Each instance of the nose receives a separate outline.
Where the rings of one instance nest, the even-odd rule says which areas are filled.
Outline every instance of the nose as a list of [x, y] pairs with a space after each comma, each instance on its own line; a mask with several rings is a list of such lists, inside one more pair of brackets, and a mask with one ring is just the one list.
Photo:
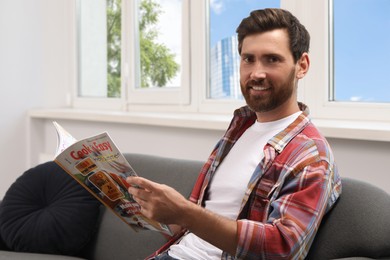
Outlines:
[[259, 62], [255, 64], [254, 63], [252, 70], [251, 75], [250, 73], [251, 78], [256, 80], [258, 79], [262, 79], [266, 78], [266, 72], [264, 66]]

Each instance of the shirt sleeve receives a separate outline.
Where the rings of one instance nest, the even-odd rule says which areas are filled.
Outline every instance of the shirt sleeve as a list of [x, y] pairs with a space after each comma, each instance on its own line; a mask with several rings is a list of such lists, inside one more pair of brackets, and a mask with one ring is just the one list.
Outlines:
[[[330, 200], [335, 197], [335, 193], [339, 193], [338, 188], [342, 185], [336, 185], [333, 180], [334, 173], [332, 166], [325, 161], [320, 161], [305, 167], [299, 172], [286, 176], [288, 180], [280, 185], [280, 190], [276, 190], [269, 200], [269, 213], [264, 221], [256, 221], [244, 219], [238, 221], [238, 246], [236, 252], [236, 258], [243, 259], [303, 259], [306, 255], [313, 240], [322, 219], [327, 210]], [[251, 211], [256, 211], [256, 200], [251, 205]]]

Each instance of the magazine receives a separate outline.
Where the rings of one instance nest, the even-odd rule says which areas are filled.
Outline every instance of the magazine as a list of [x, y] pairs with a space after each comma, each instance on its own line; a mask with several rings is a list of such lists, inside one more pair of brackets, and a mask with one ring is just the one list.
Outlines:
[[53, 122], [57, 131], [57, 149], [54, 161], [101, 202], [110, 209], [121, 219], [135, 230], [149, 229], [163, 233], [163, 234], [172, 235], [168, 226], [157, 222], [147, 218], [141, 214], [139, 205], [128, 191], [129, 184], [125, 181], [127, 177], [137, 175], [133, 169], [114, 143], [107, 132], [103, 133], [78, 141], [61, 126], [57, 122]]

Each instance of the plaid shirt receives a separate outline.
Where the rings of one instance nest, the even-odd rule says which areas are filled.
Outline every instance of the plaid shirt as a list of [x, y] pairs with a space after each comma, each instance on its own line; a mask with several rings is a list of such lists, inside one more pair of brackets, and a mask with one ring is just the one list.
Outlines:
[[[238, 244], [235, 257], [224, 252], [221, 259], [303, 259], [307, 254], [324, 215], [333, 205], [341, 193], [341, 183], [330, 147], [325, 139], [311, 122], [308, 116], [309, 112], [306, 106], [300, 103], [302, 114], [290, 125], [286, 129], [270, 139], [263, 149], [264, 157], [255, 170], [249, 182], [237, 220], [238, 230]], [[189, 200], [202, 205], [207, 188], [218, 166], [238, 139], [256, 120], [256, 115], [247, 107], [243, 107], [235, 111], [233, 120], [224, 136], [218, 143], [202, 169]]]

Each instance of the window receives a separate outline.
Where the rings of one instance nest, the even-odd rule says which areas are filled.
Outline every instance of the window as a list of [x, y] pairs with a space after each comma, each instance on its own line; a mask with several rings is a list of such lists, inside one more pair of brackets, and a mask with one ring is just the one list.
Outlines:
[[180, 87], [180, 76], [181, 52], [182, 48], [181, 35], [182, 29], [181, 27], [182, 1], [178, 0], [162, 0], [158, 1], [146, 0], [138, 1], [138, 24], [137, 37], [138, 41], [136, 42], [137, 50], [136, 56], [138, 62], [137, 66], [138, 70], [136, 88], [176, 87]]
[[377, 103], [390, 102], [390, 84], [387, 77], [389, 69], [388, 62], [390, 59], [390, 37], [388, 33], [390, 30], [390, 1], [384, 0], [334, 0], [332, 9], [333, 15], [333, 45], [334, 49], [333, 70], [334, 80], [330, 100], [346, 102], [364, 102]]
[[153, 106], [160, 105], [190, 105], [190, 84], [189, 80], [190, 66], [189, 45], [190, 47], [189, 29], [189, 0], [139, 0], [137, 1], [127, 1], [124, 7], [127, 11], [125, 19], [127, 27], [125, 32], [127, 39], [127, 54], [125, 63], [130, 71], [126, 84], [126, 90], [128, 94], [128, 104]]
[[125, 109], [128, 104], [189, 104], [189, 99], [188, 65], [189, 57], [188, 49], [189, 42], [187, 30], [183, 30], [188, 24], [188, 0], [139, 0], [135, 1], [117, 0], [76, 0], [77, 16], [77, 88], [75, 100], [76, 106], [96, 106], [98, 102], [111, 103], [108, 107]]
[[[300, 99], [310, 106], [313, 118], [321, 119], [390, 121], [390, 98], [385, 77], [387, 67], [385, 63], [390, 57], [386, 48], [390, 43], [386, 33], [390, 28], [388, 14], [390, 3], [386, 0], [326, 0], [322, 1], [302, 0], [228, 0], [76, 0], [77, 14], [77, 52], [75, 84], [79, 87], [74, 102], [74, 107], [101, 107], [102, 101], [106, 109], [112, 108], [130, 111], [174, 111], [230, 114], [234, 108], [244, 104], [239, 90], [238, 57], [235, 35], [235, 30], [242, 18], [248, 15], [250, 10], [267, 7], [283, 7], [296, 15], [308, 29], [311, 35], [311, 65], [309, 73], [300, 83], [298, 94]], [[154, 12], [158, 13], [157, 19], [145, 26], [145, 19]], [[109, 37], [114, 20], [116, 28], [114, 37]], [[148, 15], [145, 6], [154, 7]], [[162, 58], [151, 61], [157, 56]]]
[[[379, 47], [377, 40], [384, 36], [376, 35], [376, 39], [363, 46], [358, 42], [351, 42], [352, 36], [358, 33], [367, 37], [370, 33], [363, 30], [359, 25], [358, 18], [351, 13], [356, 7], [374, 16], [384, 17], [377, 13], [372, 13], [372, 8], [386, 8], [388, 1], [380, 0], [361, 0], [357, 1], [337, 0], [330, 0], [314, 2], [309, 0], [302, 0], [298, 2], [293, 1], [289, 2], [283, 0], [282, 5], [294, 13], [307, 27], [311, 35], [311, 46], [310, 50], [311, 64], [309, 72], [305, 78], [300, 82], [298, 93], [300, 99], [310, 106], [312, 118], [325, 120], [322, 122], [336, 121], [340, 123], [334, 123], [337, 128], [354, 120], [359, 127], [368, 128], [373, 128], [380, 123], [390, 122], [390, 103], [382, 103], [378, 100], [368, 103], [368, 95], [366, 100], [361, 99], [356, 103], [357, 97], [362, 94], [354, 94], [357, 86], [353, 83], [357, 78], [351, 78], [351, 72], [356, 73], [352, 67], [364, 60], [367, 68], [375, 68], [386, 54], [377, 58], [377, 62], [373, 64], [368, 63], [367, 55], [372, 54], [372, 50]], [[384, 76], [374, 71], [374, 75], [358, 74], [357, 79], [366, 76], [368, 80]], [[347, 52], [344, 48], [351, 50], [359, 45], [361, 49], [358, 56]], [[378, 91], [378, 86], [374, 86], [370, 85], [364, 87], [374, 92]], [[354, 20], [354, 26], [345, 27], [348, 19]], [[342, 64], [347, 62], [351, 65], [347, 67]], [[341, 41], [347, 41], [343, 48]], [[341, 93], [351, 93], [347, 96]], [[351, 125], [351, 129], [356, 128]]]
[[[77, 2], [78, 26], [77, 34], [78, 38], [77, 54], [78, 60], [78, 96], [83, 97], [114, 97], [120, 96], [120, 50], [121, 40], [120, 33], [121, 19], [120, 6], [118, 1], [104, 1], [84, 0]], [[109, 93], [111, 89], [113, 93]]]

